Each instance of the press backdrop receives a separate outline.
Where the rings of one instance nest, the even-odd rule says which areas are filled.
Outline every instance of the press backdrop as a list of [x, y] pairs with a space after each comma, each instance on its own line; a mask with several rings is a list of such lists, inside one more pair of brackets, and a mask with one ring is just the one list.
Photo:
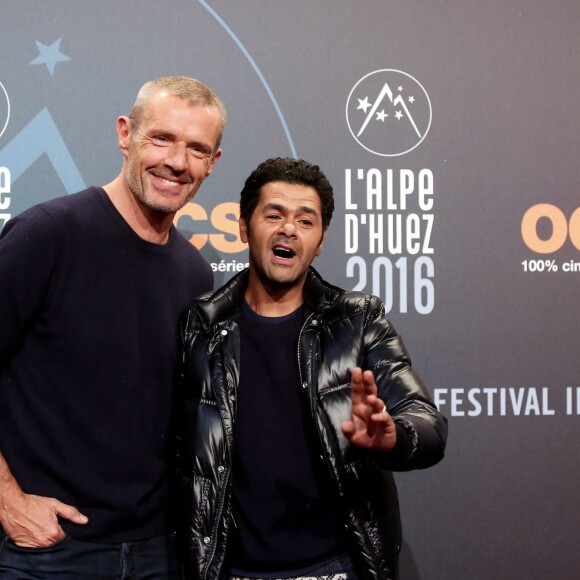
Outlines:
[[580, 3], [576, 0], [399, 1], [295, 0], [99, 0], [0, 0], [0, 223], [36, 203], [92, 185], [103, 185], [118, 173], [121, 162], [115, 135], [115, 117], [128, 113], [140, 84], [155, 77], [176, 74], [193, 76], [207, 83], [224, 99], [230, 114], [220, 162], [196, 198], [180, 214], [176, 223], [213, 265], [217, 284], [225, 281], [248, 260], [237, 234], [237, 198], [245, 177], [261, 161], [272, 156], [298, 156], [319, 164], [335, 186], [337, 209], [323, 253], [314, 265], [335, 284], [370, 291], [384, 299], [391, 319], [405, 339], [417, 368], [450, 422], [446, 460], [431, 470], [398, 475], [405, 536], [402, 558], [402, 580], [578, 578], [580, 566], [578, 545], [580, 460], [579, 292], [580, 286], [580, 111]]

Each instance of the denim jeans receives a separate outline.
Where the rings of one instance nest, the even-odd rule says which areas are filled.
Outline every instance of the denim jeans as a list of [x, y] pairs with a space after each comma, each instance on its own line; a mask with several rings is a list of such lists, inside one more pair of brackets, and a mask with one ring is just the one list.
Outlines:
[[21, 548], [12, 543], [0, 529], [0, 579], [5, 580], [177, 580], [181, 578], [178, 561], [175, 535], [118, 544], [99, 544], [76, 540], [69, 536], [47, 548]]

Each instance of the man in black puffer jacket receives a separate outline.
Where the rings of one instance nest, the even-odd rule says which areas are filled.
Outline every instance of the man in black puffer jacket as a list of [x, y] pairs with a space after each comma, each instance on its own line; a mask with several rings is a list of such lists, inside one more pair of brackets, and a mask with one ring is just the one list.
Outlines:
[[332, 188], [318, 167], [296, 159], [271, 159], [261, 164], [247, 179], [240, 201], [240, 234], [249, 245], [250, 267], [214, 293], [194, 301], [182, 324], [182, 363], [177, 411], [178, 485], [181, 504], [181, 533], [186, 579], [255, 578], [320, 578], [379, 579], [396, 578], [401, 532], [397, 494], [391, 472], [431, 467], [443, 458], [448, 427], [413, 368], [403, 342], [385, 316], [382, 301], [371, 295], [343, 290], [326, 283], [310, 265], [320, 253], [334, 207]]

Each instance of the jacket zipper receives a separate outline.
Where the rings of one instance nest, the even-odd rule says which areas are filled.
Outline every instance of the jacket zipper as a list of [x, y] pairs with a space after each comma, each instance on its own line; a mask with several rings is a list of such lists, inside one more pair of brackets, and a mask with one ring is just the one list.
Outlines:
[[[310, 393], [309, 392], [309, 397], [311, 409], [310, 415], [313, 420], [314, 428], [317, 435], [320, 452], [324, 463], [335, 486], [339, 487], [335, 474], [328, 456], [329, 455], [328, 451], [322, 442], [322, 439], [318, 423], [312, 416], [312, 407], [314, 402]], [[302, 387], [305, 391], [308, 387], [308, 383], [303, 380], [301, 360], [300, 361], [301, 341], [302, 335], [305, 328], [314, 314], [313, 312], [305, 322], [300, 332], [298, 344], [298, 360], [299, 374]], [[369, 535], [369, 540], [375, 552], [377, 551]], [[337, 496], [341, 504], [343, 503], [337, 488]], [[348, 531], [349, 527], [345, 521], [345, 526]]]
[[311, 313], [304, 322], [300, 330], [298, 339], [297, 352], [297, 360], [301, 387], [304, 391], [307, 387], [307, 382], [303, 380], [301, 360], [300, 361], [301, 344], [301, 340], [305, 329], [314, 315], [314, 313]]
[[[203, 572], [203, 579], [208, 580], [209, 569], [212, 565], [217, 547], [217, 536], [219, 532], [219, 527], [223, 512], [226, 496], [226, 492], [228, 488], [231, 470], [230, 468], [226, 468], [226, 472], [224, 473], [223, 482], [221, 489], [219, 504], [214, 526], [213, 525], [214, 532], [211, 537], [210, 554], [207, 564]], [[237, 392], [235, 392], [234, 406], [237, 406]], [[234, 419], [234, 413], [232, 413], [232, 423]]]

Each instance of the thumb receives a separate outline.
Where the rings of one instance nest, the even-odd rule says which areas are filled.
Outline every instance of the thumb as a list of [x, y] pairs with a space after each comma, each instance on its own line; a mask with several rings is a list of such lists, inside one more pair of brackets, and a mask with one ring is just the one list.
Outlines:
[[55, 511], [58, 516], [74, 523], [83, 525], [89, 522], [88, 517], [81, 513], [78, 509], [73, 506], [57, 501], [55, 505]]
[[349, 420], [348, 421], [344, 421], [341, 425], [341, 429], [344, 435], [349, 439], [354, 435], [355, 431], [355, 429], [353, 421]]

